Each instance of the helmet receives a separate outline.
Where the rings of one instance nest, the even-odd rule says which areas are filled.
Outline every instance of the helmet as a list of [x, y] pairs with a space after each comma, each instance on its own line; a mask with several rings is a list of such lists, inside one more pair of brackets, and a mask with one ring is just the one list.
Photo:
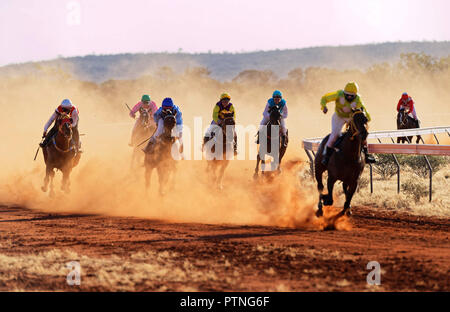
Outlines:
[[347, 93], [356, 95], [358, 92], [359, 87], [358, 86], [356, 82], [348, 82], [344, 89], [344, 93]]
[[275, 90], [273, 93], [272, 97], [282, 97], [282, 93], [278, 90]]
[[226, 93], [222, 93], [220, 97], [220, 100], [227, 99], [229, 99], [230, 101], [231, 98], [229, 94], [225, 92]]
[[70, 100], [68, 99], [64, 99], [61, 103], [61, 107], [66, 108], [71, 108], [72, 106], [72, 104]]
[[406, 92], [404, 93], [403, 93], [401, 98], [403, 101], [407, 101], [409, 97], [409, 96]]
[[173, 101], [171, 98], [165, 98], [162, 103], [162, 107], [165, 108], [172, 108], [174, 106]]
[[146, 101], [150, 102], [150, 96], [146, 94], [142, 96], [141, 100], [142, 102]]

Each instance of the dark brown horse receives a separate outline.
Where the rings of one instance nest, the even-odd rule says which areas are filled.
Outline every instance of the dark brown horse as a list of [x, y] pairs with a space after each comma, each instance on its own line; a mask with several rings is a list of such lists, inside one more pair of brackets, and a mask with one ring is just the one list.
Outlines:
[[63, 174], [62, 184], [61, 189], [67, 193], [70, 193], [70, 175], [72, 168], [78, 164], [81, 154], [77, 154], [76, 151], [75, 144], [72, 139], [73, 132], [72, 130], [71, 119], [67, 114], [63, 114], [56, 120], [58, 131], [47, 146], [43, 147], [43, 153], [46, 166], [46, 175], [44, 179], [44, 184], [41, 188], [43, 192], [47, 192], [49, 181], [50, 183], [50, 196], [54, 196], [53, 181], [55, 173], [54, 169], [60, 170]]
[[139, 145], [142, 142], [147, 139], [153, 134], [156, 129], [156, 125], [155, 124], [150, 117], [150, 115], [147, 110], [140, 108], [140, 114], [139, 118], [137, 122], [135, 133], [133, 133], [131, 145], [133, 146], [133, 151], [131, 163], [131, 169], [135, 169], [137, 164], [142, 165], [142, 161], [144, 154], [142, 150]]
[[[411, 117], [409, 115], [406, 111], [404, 107], [401, 107], [397, 115], [397, 129], [408, 129], [419, 128], [419, 126], [418, 122]], [[413, 136], [409, 136], [407, 137], [398, 137], [397, 139], [397, 143], [404, 143], [406, 142], [411, 143], [413, 138]], [[420, 135], [417, 136], [416, 144], [418, 144], [421, 139]]]
[[165, 189], [169, 180], [169, 177], [172, 176], [172, 181], [173, 181], [176, 169], [176, 161], [172, 154], [172, 148], [177, 147], [175, 143], [176, 138], [172, 136], [172, 130], [176, 123], [175, 115], [169, 114], [164, 117], [164, 129], [162, 134], [158, 137], [154, 143], [154, 147], [149, 152], [145, 153], [144, 163], [145, 167], [145, 178], [146, 188], [149, 189], [151, 182], [151, 176], [153, 169], [157, 169], [159, 180], [159, 191], [161, 195], [166, 194]]
[[[281, 126], [281, 114], [277, 106], [274, 106], [268, 110], [270, 115], [269, 121], [265, 127], [267, 132], [261, 131], [262, 129], [258, 132], [258, 138], [257, 143], [259, 144], [262, 142], [266, 144], [266, 148], [261, 148], [261, 145], [258, 146], [257, 162], [254, 174], [254, 179], [258, 178], [259, 170], [259, 163], [261, 162], [263, 170], [266, 166], [265, 156], [272, 154], [272, 140], [275, 144], [275, 140], [278, 139], [278, 148], [275, 152], [279, 153], [274, 157], [278, 159], [278, 164], [275, 158], [276, 167], [271, 169], [281, 171], [280, 165], [286, 151], [288, 143], [288, 135], [282, 137]], [[276, 133], [272, 133], [272, 126], [278, 126], [279, 131]], [[264, 132], [268, 135], [260, 135], [265, 133]], [[265, 139], [265, 141], [261, 141], [261, 139]], [[264, 169], [261, 174], [264, 174]]]
[[[333, 153], [326, 168], [322, 163], [323, 151], [328, 139], [329, 135], [323, 139], [320, 145], [315, 158], [315, 176], [318, 184], [319, 196], [319, 200], [318, 209], [316, 213], [318, 217], [323, 215], [322, 205], [333, 205], [333, 188], [336, 181], [339, 180], [343, 182], [343, 188], [346, 200], [342, 214], [351, 215], [351, 200], [357, 187], [359, 178], [364, 168], [365, 160], [361, 155], [362, 142], [366, 140], [368, 133], [366, 126], [368, 120], [362, 111], [357, 110], [353, 114], [349, 124], [348, 130], [340, 140], [339, 150]], [[323, 194], [324, 186], [322, 182], [322, 176], [324, 171], [328, 171], [328, 177], [327, 184], [328, 194]]]
[[[226, 115], [222, 122], [220, 124], [220, 131], [217, 133], [213, 132], [214, 137], [211, 140], [206, 146], [207, 172], [212, 174], [213, 184], [217, 185], [221, 190], [223, 187], [222, 183], [225, 170], [229, 164], [230, 152], [233, 153], [234, 137], [234, 130], [235, 122], [233, 118], [230, 113], [230, 116]], [[219, 155], [217, 155], [216, 150], [216, 145], [222, 143], [222, 153]], [[233, 127], [233, 135], [227, 135], [227, 126]], [[219, 136], [222, 136], [220, 141]]]

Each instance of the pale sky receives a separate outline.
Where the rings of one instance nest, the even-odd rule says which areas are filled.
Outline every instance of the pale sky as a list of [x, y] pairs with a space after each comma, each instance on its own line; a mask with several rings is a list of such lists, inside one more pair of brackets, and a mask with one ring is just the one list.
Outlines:
[[177, 52], [180, 48], [185, 52], [237, 52], [261, 50], [288, 49], [328, 45], [346, 45], [395, 41], [450, 40], [450, 1], [445, 0], [235, 0], [40, 0], [0, 0], [0, 66], [12, 63], [51, 59], [60, 56], [81, 56], [89, 54], [108, 54], [146, 52]]

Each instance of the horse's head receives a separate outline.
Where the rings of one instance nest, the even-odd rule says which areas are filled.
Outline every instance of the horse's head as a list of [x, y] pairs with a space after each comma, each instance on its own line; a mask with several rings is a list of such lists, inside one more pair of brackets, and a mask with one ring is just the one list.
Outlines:
[[235, 125], [235, 121], [233, 117], [233, 113], [226, 113], [228, 114], [224, 114], [224, 118], [223, 119], [220, 123], [220, 127], [221, 126], [223, 130], [226, 130], [226, 126], [233, 126]]
[[408, 114], [406, 112], [405, 107], [400, 107], [398, 114], [398, 121], [400, 124], [401, 125], [405, 125], [407, 121], [407, 118]]
[[231, 140], [232, 141], [234, 140], [234, 136], [232, 134], [231, 137], [227, 136], [227, 132], [228, 126], [234, 128], [235, 124], [235, 121], [232, 113], [227, 113], [229, 114], [225, 114], [223, 119], [219, 124], [219, 125], [222, 129], [222, 133], [224, 138], [227, 138], [227, 140], [224, 140], [224, 144], [225, 143]]
[[149, 115], [148, 111], [142, 108], [140, 110], [140, 116], [139, 118], [142, 126], [144, 126], [144, 127], [148, 125], [149, 119]]
[[66, 114], [62, 114], [59, 120], [59, 124], [58, 131], [68, 140], [70, 140], [72, 137], [72, 118], [70, 118], [70, 116]]
[[169, 135], [171, 136], [172, 129], [174, 128], [176, 124], [176, 120], [175, 116], [172, 111], [173, 110], [167, 109], [166, 109], [162, 111], [163, 122], [164, 128], [164, 133]]
[[352, 119], [350, 122], [350, 131], [353, 137], [357, 135], [361, 138], [362, 141], [366, 140], [368, 133], [367, 128], [366, 128], [368, 120], [363, 111], [361, 110], [354, 110], [352, 115]]
[[273, 105], [275, 106], [270, 107], [268, 113], [269, 111], [269, 116], [270, 124], [273, 125], [279, 125], [281, 121], [281, 115], [279, 107], [277, 105]]

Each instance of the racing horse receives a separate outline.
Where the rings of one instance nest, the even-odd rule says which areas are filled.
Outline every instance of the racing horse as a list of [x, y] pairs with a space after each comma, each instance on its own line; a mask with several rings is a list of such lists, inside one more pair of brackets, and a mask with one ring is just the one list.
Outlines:
[[[281, 173], [281, 169], [280, 167], [282, 159], [286, 151], [288, 143], [288, 131], [285, 136], [286, 137], [282, 136], [281, 127], [281, 114], [277, 106], [274, 106], [269, 109], [269, 121], [266, 126], [267, 131], [266, 134], [266, 150], [262, 149], [260, 145], [258, 146], [257, 161], [254, 176], [255, 179], [258, 178], [259, 168], [260, 161], [262, 165], [262, 169], [265, 168], [266, 164], [265, 156], [272, 154], [272, 140], [276, 134], [278, 136], [278, 146], [279, 144], [278, 153], [278, 163], [276, 164], [276, 168], [272, 168], [272, 171], [276, 169]], [[258, 136], [257, 143], [259, 144], [264, 137], [261, 138], [262, 129], [261, 128], [257, 135]], [[272, 126], [278, 126], [278, 133], [272, 133]], [[263, 169], [262, 174], [265, 174]]]
[[[316, 214], [318, 217], [323, 216], [322, 205], [333, 205], [333, 188], [336, 181], [339, 180], [343, 182], [343, 188], [345, 196], [345, 201], [344, 208], [341, 212], [341, 214], [351, 215], [351, 200], [357, 187], [358, 181], [365, 165], [365, 159], [361, 154], [362, 143], [366, 140], [368, 133], [366, 127], [368, 120], [362, 110], [354, 110], [348, 125], [348, 130], [340, 137], [335, 145], [339, 150], [333, 153], [326, 168], [322, 163], [323, 151], [328, 139], [329, 135], [324, 138], [320, 145], [315, 158], [315, 177], [318, 183], [319, 199], [318, 209]], [[324, 171], [328, 171], [328, 175], [327, 184], [328, 194], [323, 194], [324, 186], [322, 182], [322, 176]]]
[[144, 161], [145, 171], [145, 184], [147, 191], [151, 183], [151, 176], [153, 169], [157, 169], [159, 181], [159, 191], [161, 195], [165, 195], [165, 188], [171, 176], [173, 181], [176, 169], [176, 165], [175, 160], [172, 154], [172, 148], [175, 147], [179, 149], [179, 147], [176, 143], [176, 138], [172, 134], [172, 130], [174, 129], [176, 122], [175, 116], [168, 110], [164, 115], [163, 120], [163, 126], [164, 124], [163, 132], [156, 140], [153, 144], [153, 148], [149, 151], [145, 153]]
[[138, 163], [142, 161], [144, 154], [142, 150], [138, 145], [143, 141], [148, 138], [153, 134], [156, 129], [156, 125], [155, 124], [150, 117], [149, 112], [141, 107], [140, 110], [140, 115], [136, 127], [137, 127], [132, 139], [131, 145], [133, 146], [133, 150], [131, 162], [131, 169], [134, 169]]
[[[419, 123], [414, 120], [414, 118], [410, 117], [408, 113], [406, 111], [404, 107], [401, 107], [397, 115], [397, 129], [407, 129], [420, 128]], [[404, 143], [406, 142], [411, 143], [413, 138], [413, 136], [409, 136], [407, 137], [398, 137], [397, 139], [397, 143]], [[421, 135], [417, 135], [416, 145], [417, 144], [418, 144], [421, 139]]]
[[[219, 189], [223, 189], [223, 184], [222, 184], [224, 173], [229, 164], [229, 153], [233, 151], [234, 140], [236, 135], [234, 131], [235, 122], [232, 113], [224, 114], [224, 119], [220, 122], [217, 133], [213, 131], [212, 133], [213, 139], [212, 137], [211, 143], [206, 145], [207, 172], [211, 172], [212, 176], [212, 180], [214, 184], [218, 186]], [[222, 150], [220, 154], [216, 153], [216, 148], [217, 144], [222, 144]], [[227, 135], [227, 126], [232, 127], [233, 131], [233, 135]]]
[[76, 152], [75, 143], [72, 138], [73, 133], [72, 126], [72, 120], [69, 115], [63, 113], [57, 120], [57, 127], [58, 131], [48, 144], [43, 149], [44, 160], [46, 165], [46, 175], [44, 179], [44, 184], [41, 188], [43, 192], [47, 192], [49, 183], [50, 183], [50, 196], [54, 196], [53, 179], [55, 175], [54, 169], [60, 170], [63, 175], [61, 189], [67, 193], [70, 193], [70, 175], [72, 168], [78, 164], [81, 154]]

